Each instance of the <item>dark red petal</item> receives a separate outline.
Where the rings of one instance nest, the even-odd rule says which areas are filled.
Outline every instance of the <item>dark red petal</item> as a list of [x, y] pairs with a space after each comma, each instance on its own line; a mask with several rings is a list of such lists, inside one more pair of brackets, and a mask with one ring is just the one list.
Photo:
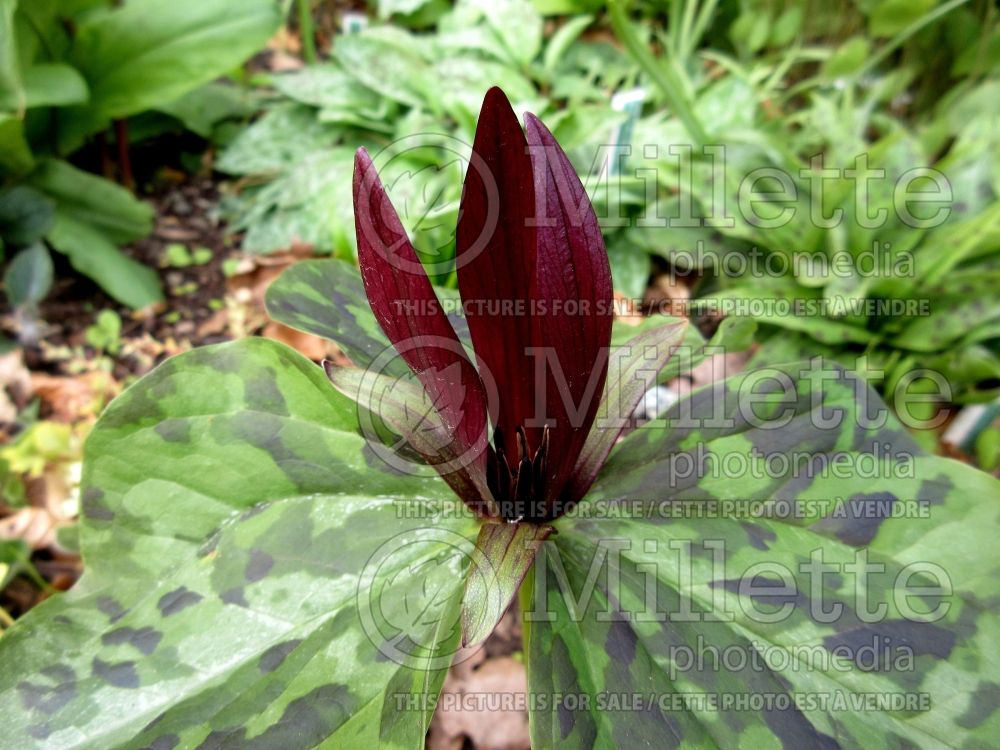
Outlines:
[[[486, 487], [487, 401], [483, 384], [475, 368], [465, 355], [461, 344], [445, 314], [367, 153], [360, 148], [356, 155], [353, 187], [359, 266], [370, 305], [383, 331], [419, 379], [456, 441], [451, 452], [471, 458], [466, 468], [456, 473], [470, 473], [477, 487]], [[469, 497], [459, 488], [468, 486], [468, 477], [450, 477], [446, 473], [444, 477], [468, 503], [478, 504], [482, 499]]]
[[[511, 440], [534, 412], [534, 358], [525, 350], [538, 342], [535, 319], [530, 310], [535, 273], [536, 231], [528, 222], [535, 210], [533, 173], [524, 134], [507, 98], [498, 87], [487, 91], [478, 122], [471, 159], [465, 180], [456, 238], [456, 259], [458, 284], [466, 309], [471, 337], [481, 371], [491, 372], [501, 394], [497, 414], [491, 414], [495, 424]], [[528, 430], [528, 440], [536, 449], [541, 430]], [[486, 309], [488, 304], [510, 304], [509, 310]], [[510, 456], [516, 455], [514, 442], [504, 448]]]
[[610, 266], [598, 221], [588, 197], [570, 161], [547, 128], [531, 113], [526, 118], [526, 131], [535, 177], [537, 237], [537, 300], [545, 305], [547, 312], [540, 327], [543, 345], [550, 354], [546, 391], [546, 416], [554, 419], [549, 440], [547, 501], [557, 497], [568, 476], [586, 439], [604, 390], [613, 313]]

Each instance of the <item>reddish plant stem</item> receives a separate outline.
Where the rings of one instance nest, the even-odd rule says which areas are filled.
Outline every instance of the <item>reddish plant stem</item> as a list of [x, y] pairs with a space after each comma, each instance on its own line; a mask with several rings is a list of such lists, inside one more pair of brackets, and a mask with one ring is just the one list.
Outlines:
[[134, 190], [134, 180], [132, 171], [129, 151], [127, 122], [122, 119], [114, 121], [118, 155], [119, 174], [121, 183], [130, 190]]

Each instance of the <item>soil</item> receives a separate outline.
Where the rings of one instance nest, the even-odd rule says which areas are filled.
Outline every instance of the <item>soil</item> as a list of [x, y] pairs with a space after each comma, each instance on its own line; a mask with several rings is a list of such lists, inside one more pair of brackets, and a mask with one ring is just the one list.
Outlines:
[[[227, 337], [219, 334], [203, 334], [203, 325], [222, 305], [226, 292], [226, 277], [222, 270], [224, 261], [235, 254], [232, 241], [215, 215], [218, 198], [218, 188], [208, 176], [188, 178], [175, 174], [159, 183], [149, 199], [155, 207], [155, 227], [151, 236], [123, 249], [126, 254], [158, 271], [165, 297], [164, 303], [143, 311], [133, 311], [117, 303], [92, 282], [69, 268], [65, 258], [54, 254], [57, 281], [52, 291], [39, 308], [43, 334], [37, 342], [25, 342], [25, 361], [30, 370], [55, 374], [70, 374], [75, 368], [74, 348], [87, 350], [86, 331], [101, 310], [114, 310], [122, 320], [122, 342], [165, 342], [160, 352], [155, 345], [137, 346], [136, 353], [115, 357], [112, 375], [119, 380], [143, 374], [177, 348], [213, 343]], [[207, 262], [179, 267], [169, 264], [168, 247], [182, 244], [190, 253], [205, 248], [212, 252]]]

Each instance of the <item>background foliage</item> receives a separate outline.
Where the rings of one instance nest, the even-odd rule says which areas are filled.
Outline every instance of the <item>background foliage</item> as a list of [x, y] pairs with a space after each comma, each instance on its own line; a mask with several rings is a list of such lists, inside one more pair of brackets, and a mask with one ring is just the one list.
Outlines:
[[[65, 369], [88, 377], [85, 395], [26, 398], [0, 427], [0, 521], [37, 509], [40, 487], [67, 509], [56, 541], [35, 544], [25, 532], [0, 542], [0, 593], [29, 588], [31, 604], [73, 584], [48, 572], [82, 545], [88, 567], [78, 586], [34, 609], [0, 640], [0, 711], [18, 747], [49, 742], [105, 747], [288, 746], [295, 743], [418, 745], [431, 717], [428, 710], [393, 720], [392, 691], [436, 694], [446, 676], [441, 668], [414, 673], [375, 656], [374, 644], [357, 630], [356, 583], [373, 548], [415, 528], [378, 495], [411, 498], [448, 517], [440, 527], [471, 543], [477, 532], [435, 476], [403, 479], [380, 471], [357, 433], [356, 406], [333, 391], [309, 359], [345, 354], [359, 365], [387, 343], [370, 315], [356, 271], [350, 186], [354, 149], [370, 150], [421, 256], [438, 264], [452, 257], [461, 181], [483, 91], [500, 84], [517, 106], [541, 116], [570, 154], [601, 215], [617, 292], [646, 302], [689, 299], [691, 361], [672, 360], [660, 378], [671, 381], [708, 358], [710, 344], [748, 353], [748, 368], [822, 356], [855, 370], [904, 414], [896, 387], [926, 368], [941, 373], [952, 389], [949, 403], [917, 405], [919, 417], [997, 398], [1000, 388], [1000, 31], [997, 4], [983, 0], [678, 0], [605, 3], [582, 0], [375, 0], [365, 5], [319, 0], [0, 0], [0, 235], [8, 309], [3, 325], [42, 368], [51, 367], [52, 302], [66, 276], [84, 275], [104, 291]], [[713, 457], [746, 457], [754, 446], [811, 451], [820, 463], [893, 445], [880, 459], [888, 476], [902, 453], [943, 452], [937, 432], [912, 435], [892, 419], [884, 432], [809, 430], [811, 385], [798, 381], [795, 423], [776, 440], [753, 429], [637, 430], [614, 456], [588, 503], [614, 503], [627, 494], [788, 499], [925, 497], [933, 503], [933, 519], [806, 517], [795, 523], [725, 519], [662, 524], [565, 518], [552, 543], [575, 590], [585, 586], [599, 531], [637, 542], [622, 562], [625, 599], [599, 585], [593, 606], [632, 607], [645, 592], [640, 566], [662, 561], [639, 547], [722, 536], [739, 566], [767, 556], [793, 566], [819, 546], [841, 561], [866, 548], [893, 573], [914, 559], [937, 561], [955, 576], [955, 608], [940, 627], [891, 617], [880, 633], [918, 649], [918, 666], [907, 674], [766, 672], [671, 678], [666, 649], [705, 638], [743, 648], [752, 636], [774, 649], [860, 643], [870, 635], [836, 585], [822, 593], [848, 607], [837, 624], [816, 622], [798, 597], [789, 623], [761, 628], [747, 619], [680, 630], [575, 619], [554, 593], [555, 621], [530, 626], [525, 645], [532, 690], [598, 693], [637, 685], [736, 692], [925, 689], [942, 697], [933, 712], [799, 716], [682, 714], [582, 713], [568, 726], [557, 711], [535, 716], [535, 743], [620, 744], [625, 733], [712, 743], [868, 744], [942, 746], [995, 738], [995, 563], [982, 557], [995, 535], [997, 484], [988, 474], [940, 457], [918, 456], [915, 477], [837, 479], [826, 463], [807, 487], [785, 475], [754, 485], [696, 473], [679, 486], [665, 458], [705, 446]], [[444, 627], [458, 611], [464, 568], [440, 546], [398, 564], [372, 585], [393, 595], [386, 614], [447, 654], [458, 634]], [[157, 186], [177, 172], [221, 187], [220, 213], [236, 250], [172, 242], [157, 269], [137, 258], [164, 208]], [[795, 220], [775, 229], [746, 219], [718, 222], [715, 199], [737, 206], [740, 177], [766, 166], [792, 176]], [[938, 169], [952, 186], [951, 215], [942, 225], [918, 230], [899, 222], [892, 185], [918, 165]], [[820, 204], [825, 214], [842, 209], [847, 222], [827, 229], [810, 221], [818, 154], [825, 169], [850, 169], [861, 154], [887, 175], [871, 185], [869, 210], [887, 209], [888, 222], [872, 229], [859, 224], [850, 180], [826, 179]], [[714, 580], [701, 558], [695, 583], [662, 566], [653, 584], [668, 608], [682, 594], [739, 608], [758, 602], [729, 580]], [[116, 401], [94, 427], [81, 483], [80, 445], [104, 404], [135, 377], [185, 347], [275, 329], [288, 341], [313, 345], [308, 358], [257, 337], [174, 357]], [[757, 314], [721, 319], [706, 306], [777, 300], [843, 304], [808, 315]], [[848, 258], [846, 274], [788, 263], [782, 273], [751, 274], [740, 259], [793, 257]], [[236, 291], [191, 303], [166, 278], [200, 269]], [[214, 304], [180, 347], [148, 321], [173, 326], [175, 306]], [[850, 415], [857, 390], [852, 375], [831, 365], [835, 376], [820, 404]], [[987, 471], [1000, 469], [1000, 424], [962, 450]], [[865, 273], [862, 254], [873, 245], [914, 261], [905, 272]], [[928, 315], [870, 312], [851, 304], [888, 301], [927, 303]], [[727, 179], [717, 184], [705, 145], [726, 147]], [[690, 211], [704, 226], [644, 226], [649, 216], [679, 218]], [[662, 321], [658, 315], [635, 328], [616, 324], [616, 345]], [[714, 386], [681, 403], [675, 411], [704, 409]], [[752, 373], [718, 386], [728, 403]], [[452, 272], [435, 277], [441, 296], [455, 295]], [[426, 605], [441, 617], [433, 628], [413, 613]], [[222, 315], [227, 323], [203, 335], [204, 318]], [[54, 387], [36, 372], [29, 381], [37, 394]], [[311, 257], [295, 266], [270, 283], [289, 258]], [[55, 406], [85, 401], [68, 419]], [[14, 622], [1, 598], [0, 628]], [[527, 609], [544, 578], [524, 591]], [[5, 392], [16, 390], [5, 362]]]

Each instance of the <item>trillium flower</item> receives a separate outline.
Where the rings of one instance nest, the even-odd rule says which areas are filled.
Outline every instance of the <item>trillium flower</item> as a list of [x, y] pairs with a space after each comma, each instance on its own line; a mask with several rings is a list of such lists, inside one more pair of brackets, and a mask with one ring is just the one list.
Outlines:
[[[535, 116], [528, 113], [524, 132], [502, 90], [495, 88], [486, 93], [463, 192], [456, 235], [457, 279], [478, 368], [468, 359], [364, 150], [358, 150], [355, 163], [354, 194], [360, 269], [369, 300], [380, 325], [422, 383], [453, 440], [452, 454], [473, 456], [459, 468], [448, 462], [445, 477], [470, 506], [491, 518], [546, 522], [583, 496], [596, 475], [596, 465], [588, 466], [582, 450], [594, 420], [607, 373], [613, 310], [611, 273], [597, 218], [572, 165], [547, 128]], [[484, 379], [496, 392], [491, 411]], [[487, 442], [488, 419], [494, 426], [492, 440]]]
[[[456, 234], [457, 279], [474, 355], [470, 356], [446, 314], [365, 149], [357, 151], [353, 187], [359, 265], [368, 300], [381, 328], [416, 376], [433, 406], [438, 440], [411, 433], [410, 444], [434, 465], [460, 498], [486, 521], [477, 546], [493, 571], [507, 576], [498, 603], [481, 619], [490, 628], [501, 615], [535, 555], [523, 553], [526, 542], [544, 539], [552, 530], [547, 524], [580, 500], [590, 488], [627, 420], [606, 429], [592, 429], [601, 404], [629, 415], [645, 390], [633, 371], [638, 360], [610, 357], [613, 299], [610, 265], [595, 212], [571, 163], [543, 122], [527, 113], [523, 130], [505, 94], [496, 87], [485, 94], [463, 190]], [[465, 623], [466, 642], [488, 634], [488, 628]], [[467, 590], [489, 587], [491, 581], [471, 575]], [[345, 386], [345, 373], [327, 367], [333, 383]], [[665, 326], [670, 343], [677, 342], [680, 325]], [[655, 358], [657, 370], [666, 363], [666, 346]], [[662, 329], [646, 342], [664, 342]], [[616, 383], [607, 382], [610, 366]]]

